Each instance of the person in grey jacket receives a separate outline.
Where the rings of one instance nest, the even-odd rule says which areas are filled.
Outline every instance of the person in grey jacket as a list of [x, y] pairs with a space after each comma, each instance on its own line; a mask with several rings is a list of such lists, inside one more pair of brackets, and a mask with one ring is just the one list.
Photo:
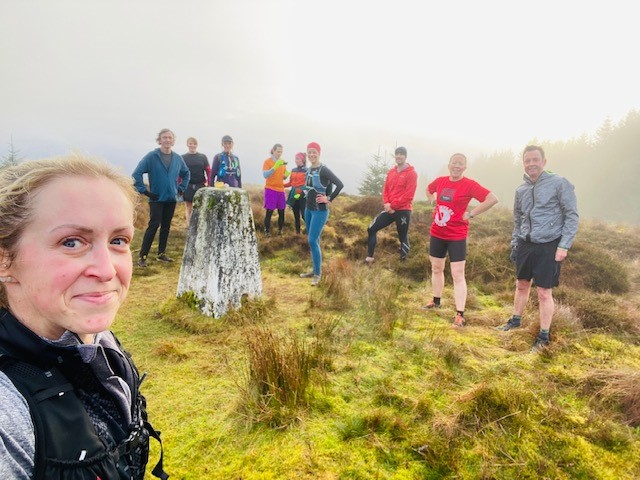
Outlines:
[[505, 331], [520, 327], [522, 315], [530, 293], [532, 279], [535, 282], [539, 304], [540, 330], [532, 349], [537, 351], [549, 345], [549, 332], [554, 311], [552, 288], [559, 284], [560, 266], [572, 245], [578, 229], [579, 220], [576, 197], [573, 185], [563, 177], [544, 170], [547, 160], [543, 149], [535, 145], [529, 145], [523, 150], [524, 183], [516, 189], [514, 204], [514, 227], [511, 243], [512, 249], [511, 258], [516, 264], [517, 281], [514, 302], [514, 314], [506, 323], [497, 329]]

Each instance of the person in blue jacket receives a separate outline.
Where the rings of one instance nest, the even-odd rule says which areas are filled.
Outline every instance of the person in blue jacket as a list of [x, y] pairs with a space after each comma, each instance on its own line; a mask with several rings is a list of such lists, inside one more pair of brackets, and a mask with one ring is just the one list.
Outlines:
[[[190, 171], [181, 156], [171, 150], [175, 143], [175, 134], [169, 129], [163, 129], [158, 133], [157, 142], [161, 146], [145, 155], [132, 174], [135, 182], [135, 188], [139, 193], [149, 197], [150, 219], [143, 238], [139, 255], [138, 267], [147, 267], [146, 260], [157, 231], [160, 226], [157, 260], [166, 263], [174, 261], [165, 254], [169, 235], [171, 223], [175, 211], [177, 195], [182, 196], [189, 183], [190, 177]], [[144, 185], [143, 176], [146, 172], [149, 186]]]

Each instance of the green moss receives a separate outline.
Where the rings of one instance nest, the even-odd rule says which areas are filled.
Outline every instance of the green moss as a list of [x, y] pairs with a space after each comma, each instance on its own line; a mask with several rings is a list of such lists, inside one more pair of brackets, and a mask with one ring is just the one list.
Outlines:
[[184, 303], [190, 308], [199, 310], [201, 311], [205, 304], [204, 300], [199, 299], [193, 291], [186, 291], [177, 298]]

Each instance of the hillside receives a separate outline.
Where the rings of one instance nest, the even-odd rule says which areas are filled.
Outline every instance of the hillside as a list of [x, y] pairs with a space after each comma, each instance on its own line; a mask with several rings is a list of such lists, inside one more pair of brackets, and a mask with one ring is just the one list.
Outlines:
[[[308, 268], [310, 261], [305, 236], [259, 237], [264, 296], [219, 320], [203, 317], [175, 298], [180, 261], [167, 266], [151, 263], [148, 269], [135, 268], [131, 292], [114, 328], [142, 370], [149, 373], [143, 386], [154, 426], [163, 432], [166, 470], [176, 479], [395, 479], [482, 478], [625, 479], [640, 478], [640, 329], [637, 314], [640, 298], [639, 229], [583, 222], [556, 291], [557, 309], [552, 330], [552, 348], [540, 355], [529, 351], [538, 326], [534, 308], [526, 309], [523, 329], [511, 333], [493, 330], [511, 314], [514, 278], [508, 259], [511, 213], [497, 208], [474, 221], [469, 241], [467, 326], [460, 332], [449, 327], [453, 316], [451, 281], [448, 277], [441, 310], [425, 312], [419, 308], [429, 298], [427, 247], [430, 206], [417, 204], [410, 235], [412, 250], [406, 263], [397, 262], [397, 242], [393, 226], [381, 232], [374, 266], [364, 266], [366, 227], [379, 207], [377, 199], [342, 196], [336, 201], [323, 236], [326, 279], [319, 289], [297, 275]], [[180, 259], [185, 233], [183, 206], [178, 207], [170, 240], [170, 256]], [[261, 231], [263, 213], [259, 191], [251, 191], [256, 228]], [[288, 211], [286, 220], [291, 233], [292, 219]], [[145, 222], [143, 207], [139, 227]]]

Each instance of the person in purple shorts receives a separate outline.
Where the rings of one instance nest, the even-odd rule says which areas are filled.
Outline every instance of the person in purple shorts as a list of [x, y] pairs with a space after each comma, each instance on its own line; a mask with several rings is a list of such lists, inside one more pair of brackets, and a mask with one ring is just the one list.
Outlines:
[[278, 234], [281, 235], [284, 225], [284, 221], [286, 202], [284, 187], [284, 179], [288, 177], [289, 173], [286, 169], [286, 162], [280, 158], [284, 149], [281, 144], [275, 144], [271, 150], [271, 156], [263, 162], [263, 175], [266, 181], [264, 193], [264, 207], [266, 211], [264, 222], [264, 232], [266, 236], [270, 235], [271, 218], [274, 210], [278, 210]]

